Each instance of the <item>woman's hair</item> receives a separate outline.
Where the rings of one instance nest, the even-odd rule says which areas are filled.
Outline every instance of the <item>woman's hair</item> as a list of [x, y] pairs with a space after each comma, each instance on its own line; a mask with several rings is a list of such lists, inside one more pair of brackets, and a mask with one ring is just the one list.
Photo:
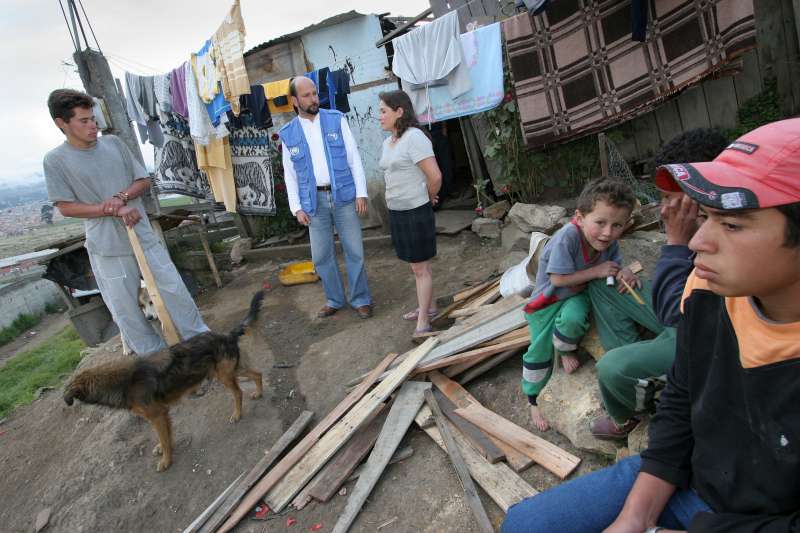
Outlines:
[[395, 112], [399, 108], [403, 109], [402, 115], [395, 120], [394, 128], [396, 129], [398, 138], [402, 137], [406, 130], [412, 127], [422, 130], [418, 121], [408, 94], [401, 90], [396, 90], [392, 91], [387, 91], [379, 93], [379, 99], [387, 106]]

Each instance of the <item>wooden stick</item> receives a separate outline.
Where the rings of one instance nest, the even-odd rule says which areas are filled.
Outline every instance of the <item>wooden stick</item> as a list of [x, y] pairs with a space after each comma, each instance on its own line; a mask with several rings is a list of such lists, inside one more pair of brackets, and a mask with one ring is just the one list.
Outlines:
[[494, 435], [530, 457], [543, 467], [560, 477], [564, 479], [578, 467], [580, 459], [555, 445], [529, 432], [477, 403], [473, 403], [469, 407], [456, 409], [456, 413], [468, 420], [485, 431]]
[[[390, 465], [404, 460], [412, 456], [414, 452], [414, 448], [407, 446], [402, 448], [395, 452], [389, 462]], [[356, 479], [362, 475], [367, 465], [363, 464], [358, 466], [354, 472], [348, 477], [345, 483], [347, 483]]]
[[[490, 359], [483, 362], [468, 370], [458, 378], [458, 383], [463, 385], [469, 382], [475, 378], [492, 369], [501, 364], [519, 352], [519, 350], [510, 350], [494, 356]], [[460, 365], [456, 365], [445, 370], [444, 372], [449, 378], [460, 374], [463, 370]]]
[[197, 531], [215, 511], [219, 508], [222, 503], [233, 490], [237, 483], [242, 479], [245, 474], [243, 471], [198, 517], [185, 529], [184, 529], [182, 533], [193, 533]]
[[341, 402], [294, 448], [248, 493], [234, 511], [231, 516], [222, 526], [219, 531], [223, 533], [233, 528], [290, 469], [309, 451], [325, 432], [339, 420], [345, 412], [358, 402], [389, 366], [393, 360], [397, 357], [397, 353], [390, 353], [372, 370], [356, 389], [355, 389]]
[[143, 249], [134, 228], [126, 226], [130, 242], [149, 295], [152, 300], [162, 326], [166, 343], [171, 346], [179, 343], [181, 339], [161, 296]]
[[222, 288], [222, 283], [220, 275], [216, 265], [215, 260], [210, 248], [204, 225], [199, 232], [199, 236], [211, 270], [215, 283], [218, 288]]
[[431, 390], [429, 389], [424, 392], [425, 400], [433, 414], [434, 419], [444, 442], [446, 450], [449, 456], [462, 487], [467, 502], [477, 522], [479, 530], [485, 533], [495, 533], [478, 495], [477, 490], [471, 478], [463, 458], [446, 423], [444, 416]]
[[511, 349], [518, 349], [529, 345], [530, 339], [526, 336], [521, 338], [515, 339], [481, 348], [471, 350], [420, 366], [415, 371], [415, 375], [427, 372], [452, 365], [468, 362], [480, 362], [493, 355]]
[[440, 391], [436, 390], [434, 395], [440, 409], [450, 422], [458, 428], [471, 443], [476, 450], [488, 461], [493, 464], [505, 459], [505, 455], [501, 449], [479, 428], [455, 413], [456, 407], [447, 397], [443, 395]]
[[264, 457], [260, 459], [247, 475], [246, 475], [220, 507], [202, 527], [201, 533], [212, 533], [225, 520], [233, 509], [252, 486], [278, 458], [301, 434], [313, 419], [313, 412], [304, 410], [290, 427], [273, 445]]
[[626, 289], [631, 295], [635, 300], [635, 301], [641, 305], [646, 305], [645, 301], [641, 297], [632, 286], [627, 283], [621, 276], [619, 279]]

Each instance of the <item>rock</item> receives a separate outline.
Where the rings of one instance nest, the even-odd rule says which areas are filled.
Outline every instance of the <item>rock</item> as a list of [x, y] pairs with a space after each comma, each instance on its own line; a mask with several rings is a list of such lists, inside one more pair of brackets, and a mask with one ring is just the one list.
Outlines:
[[597, 379], [594, 361], [585, 362], [574, 374], [567, 375], [562, 368], [558, 368], [553, 374], [538, 398], [538, 404], [542, 413], [554, 429], [569, 439], [572, 444], [577, 448], [615, 458], [617, 453], [617, 446], [614, 442], [599, 440], [592, 436], [590, 430], [590, 423], [596, 417], [605, 415], [602, 405]]
[[51, 508], [45, 508], [37, 514], [34, 525], [34, 533], [38, 533], [44, 529], [48, 525], [51, 514]]
[[516, 250], [528, 252], [530, 241], [530, 233], [523, 231], [514, 223], [509, 223], [502, 229], [501, 240], [502, 247], [508, 251]]
[[562, 227], [565, 225], [570, 223], [572, 219], [572, 217], [568, 216], [567, 216], [560, 218], [558, 221], [559, 226]]
[[248, 250], [252, 249], [252, 239], [248, 238], [240, 238], [234, 242], [230, 252], [230, 259], [233, 265], [238, 265], [242, 263], [244, 259], [244, 252]]
[[666, 234], [658, 231], [636, 231], [628, 236], [627, 238], [634, 239], [645, 240], [649, 242], [657, 244], [662, 245], [666, 244]]
[[501, 273], [518, 264], [524, 260], [527, 256], [526, 252], [516, 251], [512, 251], [504, 256], [499, 265], [498, 269]]
[[649, 446], [649, 429], [650, 417], [644, 417], [640, 423], [628, 434], [628, 448], [632, 454], [639, 454]]
[[476, 218], [472, 223], [471, 227], [472, 231], [482, 238], [495, 239], [500, 238], [501, 234], [500, 227], [500, 221], [495, 219], [480, 218]]
[[621, 250], [625, 266], [637, 260], [641, 262], [644, 272], [638, 274], [639, 278], [643, 280], [651, 278], [655, 269], [655, 265], [661, 253], [661, 244], [648, 239], [632, 238], [632, 235], [620, 240]]
[[559, 226], [559, 220], [566, 215], [566, 208], [559, 206], [552, 206], [533, 204], [516, 203], [511, 209], [508, 214], [509, 219], [515, 223], [522, 231], [529, 232], [539, 231], [550, 234], [556, 230]]
[[623, 459], [632, 455], [633, 455], [630, 450], [626, 447], [622, 447], [617, 450], [617, 454], [614, 462], [618, 462]]
[[590, 329], [583, 338], [580, 344], [581, 348], [588, 352], [595, 361], [599, 361], [605, 353], [605, 351], [601, 343], [598, 330], [594, 319], [592, 319]]
[[502, 200], [504, 201], [497, 202], [491, 205], [484, 209], [482, 215], [487, 218], [496, 219], [500, 220], [504, 217], [509, 210], [511, 206], [509, 200]]

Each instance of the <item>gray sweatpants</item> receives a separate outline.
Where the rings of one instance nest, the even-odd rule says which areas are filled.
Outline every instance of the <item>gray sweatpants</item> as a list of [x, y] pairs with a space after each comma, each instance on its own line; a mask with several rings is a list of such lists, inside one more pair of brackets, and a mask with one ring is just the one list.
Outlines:
[[[146, 355], [166, 348], [166, 343], [155, 331], [145, 317], [138, 303], [138, 295], [140, 287], [140, 272], [135, 256], [103, 256], [89, 253], [90, 263], [103, 299], [128, 346], [138, 355]], [[144, 251], [164, 303], [182, 339], [186, 339], [209, 330], [202, 318], [182, 279], [165, 249], [160, 243]]]

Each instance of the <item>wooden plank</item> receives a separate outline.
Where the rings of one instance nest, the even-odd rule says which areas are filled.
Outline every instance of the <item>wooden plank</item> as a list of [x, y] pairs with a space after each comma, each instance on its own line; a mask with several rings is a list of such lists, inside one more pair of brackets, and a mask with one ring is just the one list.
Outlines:
[[477, 309], [486, 304], [491, 304], [502, 296], [500, 295], [499, 284], [493, 287], [480, 295], [476, 297], [474, 301], [470, 302], [468, 307], [472, 309]]
[[[503, 358], [500, 362], [504, 361], [516, 353], [526, 350], [529, 345], [528, 346], [524, 346], [520, 349], [516, 349], [508, 350], [503, 352], [478, 361], [472, 361], [455, 365], [452, 365], [442, 370], [443, 374], [451, 378], [459, 375], [474, 367], [479, 367], [486, 363], [489, 363], [496, 360], [499, 356]], [[484, 372], [500, 363], [496, 363], [482, 371]]]
[[366, 421], [378, 404], [383, 403], [396, 388], [402, 384], [419, 362], [437, 343], [436, 339], [429, 339], [419, 347], [381, 383], [366, 395], [329, 431], [311, 448], [308, 452], [267, 494], [264, 499], [274, 513], [280, 512], [305, 485]]
[[402, 386], [395, 399], [372, 452], [367, 461], [367, 468], [359, 478], [349, 498], [343, 511], [333, 529], [333, 533], [344, 533], [349, 530], [364, 503], [374, 487], [400, 443], [424, 401], [424, 392], [431, 389], [429, 383], [410, 381]]
[[338, 421], [347, 410], [358, 402], [389, 366], [398, 354], [390, 353], [368, 374], [358, 387], [350, 393], [294, 448], [245, 496], [242, 502], [233, 512], [230, 518], [220, 529], [221, 533], [228, 531], [242, 519], [252, 507], [256, 505], [267, 492], [305, 455], [326, 431]]
[[479, 428], [470, 422], [459, 416], [455, 413], [456, 407], [447, 397], [437, 390], [434, 394], [439, 407], [442, 412], [450, 421], [454, 425], [458, 428], [471, 443], [476, 450], [488, 461], [493, 464], [505, 459], [505, 455], [501, 449]]
[[742, 58], [743, 71], [734, 77], [734, 83], [737, 99], [737, 107], [741, 107], [747, 100], [760, 93], [763, 89], [763, 77], [760, 71], [758, 55], [755, 49], [746, 53]]
[[479, 344], [476, 348], [481, 348], [493, 345], [512, 340], [517, 340], [521, 338], [525, 338], [530, 336], [529, 331], [527, 327], [521, 327], [499, 336], [484, 343]]
[[706, 107], [705, 102], [704, 94], [701, 87], [695, 86], [685, 90], [677, 97], [676, 101], [680, 115], [681, 122], [685, 130], [697, 128], [706, 128], [710, 127], [710, 121]]
[[[469, 382], [479, 376], [501, 364], [520, 352], [515, 350], [509, 350], [498, 355], [466, 371], [458, 380], [459, 384], [463, 385]], [[447, 369], [444, 373], [449, 377], [452, 377], [458, 374], [459, 367], [455, 366]]]
[[146, 287], [149, 295], [152, 300], [162, 327], [166, 343], [170, 346], [174, 345], [180, 342], [181, 340], [173, 321], [164, 303], [145, 255], [138, 237], [133, 228], [126, 226], [131, 245]]
[[310, 423], [313, 417], [313, 412], [304, 410], [290, 427], [275, 443], [247, 474], [225, 500], [219, 508], [202, 526], [201, 533], [213, 532], [228, 516], [241, 499], [264, 473], [280, 456], [302, 433]]
[[[500, 507], [503, 512], [507, 512], [510, 507], [526, 498], [536, 495], [538, 492], [504, 463], [491, 464], [478, 454], [454, 426], [450, 425], [450, 429], [473, 479], [477, 482], [495, 503]], [[425, 423], [432, 415], [430, 410], [427, 406], [423, 406], [415, 420], [420, 427], [442, 450], [446, 449], [440, 433], [435, 426], [425, 428]]]
[[718, 79], [711, 79], [704, 82], [702, 86], [704, 92], [710, 121], [712, 127], [723, 129], [734, 129], [737, 125], [737, 114], [738, 106], [733, 78], [731, 76]]
[[[412, 456], [414, 452], [413, 448], [409, 446], [406, 446], [395, 452], [395, 453], [390, 460], [389, 465], [393, 464], [404, 460]], [[356, 479], [362, 475], [366, 468], [366, 464], [362, 464], [350, 475], [346, 481], [346, 483], [352, 481]]]
[[424, 392], [426, 402], [431, 410], [438, 429], [452, 464], [463, 489], [466, 501], [476, 520], [479, 530], [485, 533], [494, 533], [494, 530], [484, 509], [463, 458], [447, 425], [446, 420], [432, 391], [429, 389]]
[[496, 282], [499, 283], [498, 279], [491, 279], [464, 290], [457, 293], [453, 296], [453, 302], [460, 302], [468, 299], [476, 295], [484, 290], [488, 287]]
[[340, 488], [370, 451], [375, 443], [386, 420], [386, 415], [381, 413], [351, 440], [330, 463], [326, 468], [322, 470], [314, 480], [309, 484], [311, 488], [309, 494], [314, 499], [321, 502], [327, 502]]
[[676, 101], [673, 98], [665, 102], [654, 110], [655, 115], [660, 137], [665, 144], [670, 140], [684, 131], [680, 115]]
[[468, 407], [456, 409], [456, 413], [465, 418], [484, 430], [494, 435], [530, 457], [539, 464], [563, 479], [575, 470], [580, 462], [579, 458], [507, 420], [477, 403], [474, 403]]
[[468, 363], [476, 363], [481, 362], [493, 355], [512, 349], [518, 349], [529, 345], [530, 341], [529, 337], [525, 336], [507, 341], [476, 349], [467, 351], [420, 366], [414, 372], [415, 375], [446, 367], [455, 364]]
[[221, 505], [238, 483], [244, 476], [246, 472], [242, 472], [196, 519], [188, 526], [183, 531], [183, 533], [195, 533]]

